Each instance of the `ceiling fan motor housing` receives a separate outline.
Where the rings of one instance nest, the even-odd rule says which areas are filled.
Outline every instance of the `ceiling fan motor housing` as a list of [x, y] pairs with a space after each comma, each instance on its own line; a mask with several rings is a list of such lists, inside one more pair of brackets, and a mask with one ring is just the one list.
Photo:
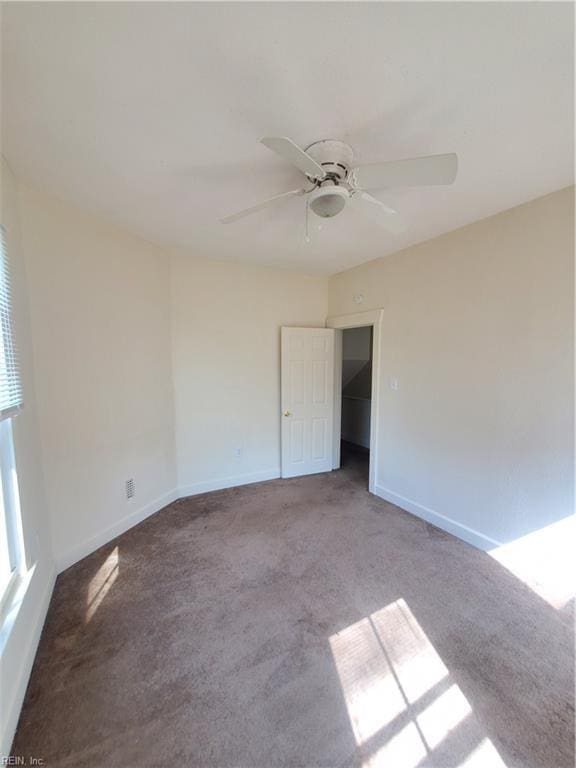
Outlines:
[[[306, 153], [316, 161], [325, 171], [330, 176], [339, 181], [344, 181], [347, 177], [353, 162], [353, 149], [347, 144], [338, 140], [321, 140], [312, 144], [305, 149]], [[307, 176], [310, 180], [315, 181], [311, 176]]]

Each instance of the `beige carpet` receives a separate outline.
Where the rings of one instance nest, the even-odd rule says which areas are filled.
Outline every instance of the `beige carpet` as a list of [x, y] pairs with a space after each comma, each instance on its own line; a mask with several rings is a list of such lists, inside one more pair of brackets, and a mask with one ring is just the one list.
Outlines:
[[367, 493], [363, 457], [352, 454], [340, 472], [298, 479], [274, 481], [185, 499], [170, 506], [63, 573], [58, 579], [12, 753], [44, 758], [46, 766], [258, 768], [331, 766], [442, 767], [573, 768], [573, 630], [569, 618], [553, 609], [487, 555]]

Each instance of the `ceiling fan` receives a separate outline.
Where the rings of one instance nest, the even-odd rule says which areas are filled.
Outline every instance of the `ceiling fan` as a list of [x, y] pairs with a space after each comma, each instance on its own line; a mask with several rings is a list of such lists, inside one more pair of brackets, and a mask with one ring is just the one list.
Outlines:
[[300, 170], [309, 182], [308, 186], [281, 193], [248, 208], [222, 218], [221, 222], [226, 224], [234, 222], [287, 198], [298, 196], [306, 196], [307, 207], [320, 217], [329, 218], [336, 216], [349, 204], [365, 212], [378, 211], [378, 220], [384, 228], [396, 235], [406, 230], [404, 223], [396, 211], [371, 195], [369, 191], [395, 187], [446, 185], [452, 184], [457, 176], [458, 160], [456, 153], [442, 154], [368, 164], [355, 167], [353, 149], [347, 144], [338, 140], [323, 140], [312, 143], [304, 150], [287, 137], [264, 137], [261, 143]]

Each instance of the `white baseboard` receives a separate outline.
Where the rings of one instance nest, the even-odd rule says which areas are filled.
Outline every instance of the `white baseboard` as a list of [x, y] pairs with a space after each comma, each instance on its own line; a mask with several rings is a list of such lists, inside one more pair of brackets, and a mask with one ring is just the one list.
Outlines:
[[122, 518], [97, 534], [56, 558], [57, 573], [60, 573], [113, 539], [141, 522], [148, 517], [179, 498], [196, 495], [207, 492], [264, 481], [280, 477], [280, 469], [276, 467], [267, 470], [205, 481], [200, 482], [174, 489]]
[[0, 762], [9, 755], [37, 650], [56, 579], [56, 572], [51, 564], [47, 577], [39, 572], [36, 565], [31, 573], [27, 582], [21, 585], [21, 597], [16, 596], [14, 608], [14, 618], [9, 628], [3, 626], [3, 630], [8, 634], [15, 628], [18, 621], [18, 614], [21, 607], [25, 610], [24, 602], [28, 599], [32, 599], [35, 588], [43, 583], [33, 616], [23, 635], [24, 641], [18, 654], [19, 664], [16, 686], [12, 693], [4, 692], [9, 701], [3, 701], [2, 708], [2, 719], [0, 737]]
[[484, 534], [443, 515], [416, 502], [400, 495], [376, 483], [374, 490], [375, 495], [428, 522], [448, 532], [481, 550], [488, 551], [500, 546], [501, 543]]
[[121, 534], [133, 527], [175, 500], [179, 497], [178, 489], [173, 489], [127, 515], [89, 539], [71, 549], [62, 555], [58, 556], [56, 560], [57, 571], [60, 573], [75, 563], [82, 559]]
[[216, 478], [211, 480], [199, 482], [179, 487], [178, 494], [180, 498], [197, 495], [208, 492], [260, 482], [280, 478], [280, 467], [275, 467], [266, 470], [221, 478]]

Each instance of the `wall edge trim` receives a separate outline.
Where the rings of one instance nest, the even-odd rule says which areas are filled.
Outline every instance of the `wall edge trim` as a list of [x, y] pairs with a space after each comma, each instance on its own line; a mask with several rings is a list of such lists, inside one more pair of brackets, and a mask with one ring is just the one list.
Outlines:
[[126, 515], [119, 520], [80, 544], [75, 546], [56, 558], [57, 573], [60, 573], [120, 535], [143, 521], [177, 499], [179, 491], [175, 488]]
[[268, 469], [255, 472], [202, 481], [187, 485], [180, 486], [178, 489], [178, 497], [183, 498], [213, 491], [221, 490], [280, 478], [280, 467], [275, 467]]
[[280, 467], [274, 467], [266, 470], [221, 478], [216, 478], [174, 488], [164, 494], [125, 516], [102, 531], [70, 549], [56, 558], [56, 569], [58, 574], [70, 567], [84, 558], [170, 504], [179, 499], [213, 491], [221, 490], [280, 478]]
[[430, 523], [481, 550], [486, 552], [503, 545], [501, 543], [480, 532], [399, 494], [377, 483], [375, 487], [375, 495], [391, 503], [405, 511]]

